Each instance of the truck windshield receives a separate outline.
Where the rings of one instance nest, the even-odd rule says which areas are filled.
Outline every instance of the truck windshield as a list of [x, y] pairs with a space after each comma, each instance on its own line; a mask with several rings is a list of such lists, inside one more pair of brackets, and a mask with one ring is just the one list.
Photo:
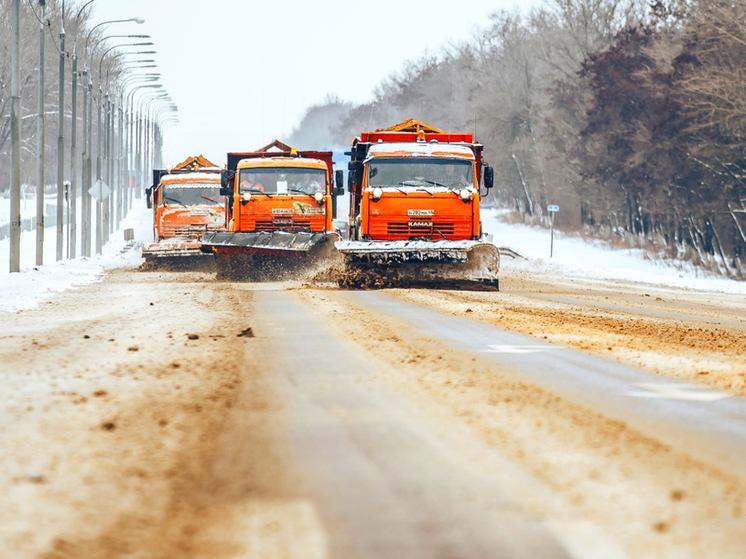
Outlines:
[[239, 193], [262, 193], [271, 195], [276, 194], [289, 194], [314, 195], [317, 191], [326, 194], [326, 171], [322, 169], [304, 168], [292, 168], [284, 167], [274, 168], [262, 167], [260, 168], [241, 169], [239, 176]]
[[473, 166], [471, 161], [440, 158], [386, 158], [375, 158], [368, 163], [368, 187], [380, 187], [417, 188], [437, 186], [453, 189], [461, 189], [467, 187], [474, 187], [473, 172]]
[[198, 205], [219, 206], [223, 204], [224, 197], [219, 194], [219, 184], [213, 183], [179, 183], [181, 184], [164, 185], [161, 194], [161, 203], [170, 206], [193, 206]]

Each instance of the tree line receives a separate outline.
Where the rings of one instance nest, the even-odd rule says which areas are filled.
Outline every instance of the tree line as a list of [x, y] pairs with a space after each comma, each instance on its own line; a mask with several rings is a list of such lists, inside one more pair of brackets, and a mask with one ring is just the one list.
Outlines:
[[[24, 185], [35, 185], [37, 180], [37, 126], [39, 83], [39, 27], [42, 20], [44, 32], [44, 105], [45, 127], [44, 139], [46, 184], [53, 185], [57, 183], [57, 143], [59, 120], [59, 86], [60, 34], [62, 27], [62, 0], [46, 0], [45, 15], [42, 19], [38, 0], [28, 0], [21, 3], [20, 56], [21, 86], [21, 178]], [[85, 2], [74, 3], [67, 0], [65, 10], [65, 62], [63, 127], [65, 162], [65, 179], [69, 178], [70, 162], [70, 144], [72, 121], [72, 97], [71, 93], [73, 44], [77, 40], [78, 73], [84, 69], [85, 39], [89, 39], [88, 57], [94, 60], [94, 84], [98, 85], [98, 60], [110, 45], [100, 39], [105, 35], [105, 28], [95, 29], [91, 35], [90, 9], [79, 10]], [[0, 194], [7, 192], [10, 186], [11, 34], [11, 0], [0, 0]], [[105, 57], [103, 66], [102, 81], [108, 76], [110, 89], [116, 91], [122, 64], [114, 57]], [[77, 78], [78, 126], [82, 126], [81, 104], [83, 83], [81, 75]], [[82, 151], [78, 132], [78, 159]], [[98, 141], [94, 128], [93, 146]], [[79, 160], [78, 169], [83, 166]]]
[[470, 39], [408, 64], [377, 86], [371, 102], [355, 105], [331, 96], [309, 110], [289, 141], [308, 148], [330, 143], [346, 144], [364, 131], [415, 118], [450, 131], [475, 131], [496, 174], [493, 203], [512, 210], [524, 223], [547, 223], [547, 204], [561, 205], [555, 226], [628, 246], [645, 247], [654, 258], [682, 261], [731, 277], [746, 280], [746, 29], [746, 0], [548, 0], [529, 12], [499, 11]]

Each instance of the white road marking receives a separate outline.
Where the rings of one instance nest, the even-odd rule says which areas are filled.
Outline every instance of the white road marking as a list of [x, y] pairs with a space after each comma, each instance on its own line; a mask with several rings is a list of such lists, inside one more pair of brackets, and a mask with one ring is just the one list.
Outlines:
[[554, 348], [543, 345], [541, 346], [523, 346], [501, 345], [488, 345], [490, 349], [482, 350], [482, 352], [495, 353], [504, 353], [523, 354], [541, 352], [552, 350]]
[[699, 387], [687, 384], [671, 384], [649, 383], [635, 383], [634, 385], [646, 391], [641, 391], [627, 392], [627, 396], [643, 398], [662, 398], [676, 400], [685, 400], [711, 402], [730, 397], [729, 394]]

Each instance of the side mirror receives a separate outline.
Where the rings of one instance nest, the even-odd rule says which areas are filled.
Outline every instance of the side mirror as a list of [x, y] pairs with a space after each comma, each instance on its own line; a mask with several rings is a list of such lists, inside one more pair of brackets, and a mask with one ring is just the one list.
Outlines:
[[221, 185], [219, 193], [223, 196], [228, 196], [232, 194], [232, 187], [231, 180], [235, 174], [226, 169], [221, 169]]
[[493, 188], [494, 184], [494, 170], [490, 165], [485, 165], [484, 170], [484, 185], [487, 190]]
[[345, 191], [344, 188], [344, 172], [341, 170], [337, 170], [335, 173], [335, 182], [336, 188], [333, 195], [343, 195]]
[[147, 207], [148, 209], [152, 209], [153, 202], [152, 197], [152, 187], [148, 187], [150, 188], [146, 188], [145, 192], [146, 198]]
[[349, 192], [353, 192], [355, 183], [360, 182], [361, 180], [361, 174], [363, 169], [363, 165], [362, 161], [350, 161], [348, 164], [349, 173], [348, 174], [348, 188]]

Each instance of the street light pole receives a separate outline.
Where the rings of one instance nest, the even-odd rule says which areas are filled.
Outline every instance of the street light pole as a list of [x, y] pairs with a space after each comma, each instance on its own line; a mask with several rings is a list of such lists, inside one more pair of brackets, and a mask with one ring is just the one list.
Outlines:
[[76, 255], [77, 229], [77, 167], [76, 163], [77, 149], [76, 139], [77, 135], [77, 59], [74, 45], [72, 60], [72, 85], [71, 94], [72, 112], [71, 135], [71, 178], [69, 210], [71, 214], [72, 220], [68, 222], [69, 232], [68, 242], [69, 252], [69, 257], [74, 259]]
[[[93, 52], [91, 51], [90, 63], [83, 73], [88, 73], [88, 83], [87, 90], [84, 90], [84, 107], [87, 100], [87, 118], [84, 118], [84, 128], [87, 134], [86, 151], [84, 165], [84, 194], [87, 198], [86, 215], [86, 224], [88, 228], [84, 249], [86, 256], [91, 256], [91, 246], [93, 239], [90, 229], [92, 224], [91, 218], [92, 210], [92, 203], [90, 199], [89, 191], [93, 184], [92, 146], [93, 130], [93, 101], [94, 97], [93, 86]], [[100, 23], [91, 28], [86, 38], [84, 53], [84, 60], [88, 61], [89, 43], [92, 35], [97, 28], [107, 24], [133, 22], [141, 24], [146, 20], [140, 18], [128, 18], [130, 19], [108, 20]], [[102, 249], [101, 240], [101, 202], [97, 199], [96, 208], [96, 253], [100, 254]], [[100, 135], [100, 92], [96, 102], [99, 109], [99, 137]], [[97, 178], [100, 178], [100, 159], [97, 159]], [[100, 71], [99, 73], [99, 88], [100, 86]], [[100, 148], [98, 156], [100, 157]]]
[[40, 11], [39, 32], [38, 93], [37, 128], [37, 169], [36, 242], [36, 266], [42, 266], [43, 260], [44, 222], [45, 201], [44, 199], [45, 187], [45, 130], [44, 123], [45, 117], [44, 113], [45, 109], [44, 62], [46, 0], [39, 0]]
[[[77, 165], [78, 161], [77, 154], [77, 82], [78, 78], [77, 63], [77, 35], [80, 18], [85, 8], [96, 0], [89, 0], [79, 10], [75, 19], [75, 29], [73, 39], [71, 98], [72, 106], [71, 149], [71, 173], [70, 212], [73, 220], [69, 224], [70, 231], [68, 242], [70, 258], [76, 258], [77, 232], [78, 219], [77, 208], [77, 197], [78, 186]], [[85, 188], [81, 188], [81, 217], [84, 218], [87, 202]], [[86, 236], [86, 226], [83, 218], [82, 223], [82, 236]], [[83, 111], [85, 116], [85, 82], [84, 85], [84, 98]], [[85, 117], [84, 120], [83, 140], [85, 145]], [[81, 242], [81, 253], [84, 254], [83, 243]]]
[[[139, 176], [139, 160], [138, 153], [139, 147], [138, 124], [135, 117], [134, 102], [134, 95], [138, 90], [152, 88], [161, 89], [164, 87], [160, 84], [147, 84], [137, 85], [131, 89], [127, 95], [125, 104], [126, 110], [126, 114], [125, 118], [127, 131], [126, 134], [127, 141], [125, 149], [125, 172], [127, 179], [128, 201], [128, 205], [131, 210], [132, 207]], [[148, 81], [156, 81], [160, 75], [158, 74], [147, 74], [140, 78]], [[133, 185], [130, 174], [134, 180]]]
[[64, 21], [65, 17], [64, 0], [62, 4], [61, 26], [59, 35], [60, 43], [59, 74], [58, 138], [57, 147], [57, 164], [58, 168], [57, 187], [57, 228], [56, 261], [63, 259], [64, 233], [64, 215], [63, 211], [64, 197], [64, 88], [65, 54], [65, 40]]
[[10, 259], [9, 266], [9, 272], [20, 272], [20, 247], [21, 225], [20, 208], [21, 186], [21, 168], [20, 147], [21, 125], [20, 72], [20, 0], [12, 0], [11, 11], [11, 182], [10, 186], [11, 200], [10, 247], [9, 255]]

